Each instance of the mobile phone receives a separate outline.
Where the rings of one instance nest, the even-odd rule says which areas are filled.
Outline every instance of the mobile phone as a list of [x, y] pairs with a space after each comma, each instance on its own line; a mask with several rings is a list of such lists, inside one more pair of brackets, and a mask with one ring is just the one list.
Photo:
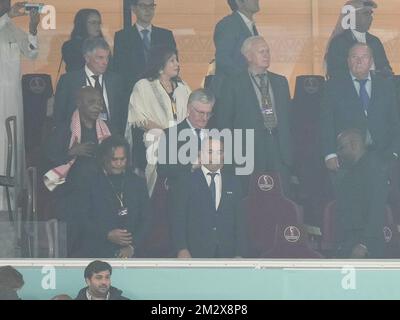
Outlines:
[[26, 3], [24, 6], [26, 12], [30, 12], [30, 11], [35, 9], [40, 13], [41, 13], [44, 6], [44, 4], [42, 3]]

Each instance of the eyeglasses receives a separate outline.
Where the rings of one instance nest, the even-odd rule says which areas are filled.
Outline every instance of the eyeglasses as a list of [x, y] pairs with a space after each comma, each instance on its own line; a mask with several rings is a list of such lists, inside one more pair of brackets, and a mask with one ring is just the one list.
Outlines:
[[211, 112], [203, 112], [199, 111], [193, 107], [192, 108], [199, 116], [206, 117], [208, 119], [210, 119], [213, 115], [213, 113]]
[[139, 3], [136, 5], [139, 9], [144, 10], [153, 10], [155, 9], [157, 5], [155, 4], [149, 4]]

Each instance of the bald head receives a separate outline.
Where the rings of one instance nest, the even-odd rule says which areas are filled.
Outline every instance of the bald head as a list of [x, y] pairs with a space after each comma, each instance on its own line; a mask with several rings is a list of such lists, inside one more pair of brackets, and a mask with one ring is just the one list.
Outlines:
[[76, 104], [80, 114], [81, 119], [89, 121], [96, 121], [103, 109], [104, 102], [102, 95], [100, 91], [94, 88], [90, 87], [83, 87], [78, 91], [76, 100]]

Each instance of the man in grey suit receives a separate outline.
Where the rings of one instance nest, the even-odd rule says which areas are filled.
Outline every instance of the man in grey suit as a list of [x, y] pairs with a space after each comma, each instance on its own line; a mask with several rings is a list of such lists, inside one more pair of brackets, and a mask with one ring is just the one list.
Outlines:
[[217, 23], [214, 33], [214, 41], [216, 49], [215, 60], [216, 58], [216, 70], [214, 79], [212, 85], [213, 90], [217, 97], [225, 78], [231, 75], [246, 69], [246, 61], [241, 52], [241, 48], [244, 41], [248, 38], [252, 36], [258, 35], [258, 33], [253, 17], [260, 9], [259, 4], [259, 0], [228, 0], [228, 3], [233, 12]]
[[[215, 109], [216, 125], [219, 129], [242, 129], [242, 143], [234, 138], [234, 148], [241, 148], [246, 151], [245, 129], [254, 129], [254, 172], [274, 171], [280, 173], [283, 189], [286, 195], [290, 197], [290, 168], [293, 162], [292, 157], [292, 145], [289, 121], [290, 97], [288, 82], [285, 77], [268, 71], [270, 63], [270, 48], [262, 36], [254, 36], [245, 40], [242, 47], [242, 54], [246, 57], [248, 64], [248, 69], [228, 79], [221, 90], [221, 98]], [[243, 179], [245, 191], [248, 186], [248, 177]]]
[[67, 73], [61, 76], [56, 88], [54, 111], [54, 117], [56, 125], [61, 124], [70, 123], [72, 115], [76, 108], [75, 100], [77, 92], [84, 86], [90, 86], [100, 91], [102, 95], [105, 108], [100, 116], [102, 120], [106, 122], [112, 133], [123, 135], [125, 130], [128, 108], [128, 102], [123, 95], [123, 84], [120, 76], [112, 72], [106, 71], [108, 65], [110, 53], [110, 47], [104, 39], [100, 38], [86, 40], [83, 45], [84, 56], [86, 61], [86, 65], [83, 69]]

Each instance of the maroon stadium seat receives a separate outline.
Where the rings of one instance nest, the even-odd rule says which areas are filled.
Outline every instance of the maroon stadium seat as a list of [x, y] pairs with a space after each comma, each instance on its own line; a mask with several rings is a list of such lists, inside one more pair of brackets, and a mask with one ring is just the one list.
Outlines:
[[152, 196], [150, 200], [151, 206], [149, 231], [139, 255], [142, 258], [169, 258], [173, 256], [172, 245], [170, 235], [170, 229], [168, 215], [168, 197], [167, 199], [168, 188], [166, 179], [158, 177]]
[[269, 251], [274, 247], [276, 228], [279, 225], [285, 226], [298, 225], [302, 225], [301, 212], [299, 207], [292, 201], [287, 198], [283, 195], [279, 178], [277, 174], [264, 173], [266, 174], [255, 174], [250, 178], [249, 194], [244, 200], [244, 207], [247, 227], [248, 239], [248, 256], [252, 258], [258, 258], [264, 253]]
[[261, 258], [268, 258], [291, 259], [320, 259], [324, 257], [321, 254], [314, 250], [310, 247], [308, 239], [308, 235], [304, 228], [300, 224], [294, 225], [284, 225], [280, 224], [276, 226], [275, 241], [273, 247], [270, 251], [266, 252], [261, 255]]
[[[322, 231], [321, 248], [322, 252], [329, 252], [333, 253], [336, 248], [336, 201], [331, 201], [326, 207], [324, 211]], [[389, 258], [400, 258], [400, 235], [396, 224], [394, 220], [393, 215], [391, 208], [388, 205], [386, 209], [386, 214], [385, 225], [383, 229], [383, 234], [385, 239], [386, 245], [386, 251], [385, 255]]]

